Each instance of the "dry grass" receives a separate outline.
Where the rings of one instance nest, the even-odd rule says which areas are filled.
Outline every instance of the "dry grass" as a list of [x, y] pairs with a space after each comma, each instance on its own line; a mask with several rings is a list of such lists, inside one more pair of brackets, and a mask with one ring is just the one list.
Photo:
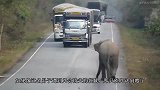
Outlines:
[[133, 29], [120, 25], [119, 26], [119, 27], [123, 44], [124, 44], [124, 52], [125, 50], [127, 64], [129, 76], [131, 78], [145, 78], [144, 83], [138, 84], [132, 84], [131, 87], [134, 90], [160, 90], [160, 49], [157, 49], [160, 47], [158, 47], [151, 42], [147, 40], [146, 36], [142, 30]]
[[11, 68], [12, 68], [12, 67], [20, 58], [32, 45], [34, 43], [29, 42], [25, 42], [25, 43], [17, 45], [17, 48], [9, 49], [11, 50], [6, 49], [0, 52], [1, 56], [0, 54], [0, 75], [1, 75], [6, 72]]
[[17, 43], [15, 40], [15, 42], [11, 41], [12, 42], [7, 42], [3, 45], [5, 45], [2, 51], [0, 51], [0, 75], [3, 75], [5, 73], [14, 66], [17, 61], [21, 58], [23, 54], [29, 50], [37, 40], [39, 40], [42, 36], [51, 31], [52, 27], [47, 23], [43, 24], [42, 24], [31, 29], [31, 27], [29, 31], [27, 31], [24, 39], [21, 43]]

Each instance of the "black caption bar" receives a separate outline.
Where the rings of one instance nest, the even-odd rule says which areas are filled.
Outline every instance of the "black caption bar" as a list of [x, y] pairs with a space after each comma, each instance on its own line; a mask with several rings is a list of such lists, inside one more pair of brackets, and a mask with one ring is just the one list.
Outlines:
[[[65, 83], [69, 84], [80, 83], [99, 83], [102, 81], [97, 79], [98, 78], [16, 78], [15, 81], [15, 83], [20, 83], [29, 84], [33, 83], [42, 84], [49, 83], [47, 84], [52, 83]], [[144, 79], [142, 78], [131, 78], [133, 79], [127, 78], [116, 78], [113, 80], [114, 79], [109, 79], [105, 78], [104, 81], [101, 82], [106, 83], [132, 83], [134, 84], [143, 83]]]

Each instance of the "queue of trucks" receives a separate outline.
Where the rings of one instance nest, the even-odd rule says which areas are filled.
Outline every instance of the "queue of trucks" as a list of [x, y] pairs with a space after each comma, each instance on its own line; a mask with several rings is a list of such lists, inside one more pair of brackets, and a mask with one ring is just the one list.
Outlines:
[[64, 41], [63, 42], [63, 46], [66, 47], [74, 45], [80, 45], [84, 47], [87, 47], [91, 45], [92, 41], [92, 32], [94, 23], [96, 22], [100, 23], [100, 10], [94, 9], [90, 9], [83, 7], [82, 7], [67, 3], [63, 3], [63, 4], [58, 5], [54, 7], [53, 8], [53, 15], [51, 20], [53, 23], [54, 39], [55, 41], [60, 40]]

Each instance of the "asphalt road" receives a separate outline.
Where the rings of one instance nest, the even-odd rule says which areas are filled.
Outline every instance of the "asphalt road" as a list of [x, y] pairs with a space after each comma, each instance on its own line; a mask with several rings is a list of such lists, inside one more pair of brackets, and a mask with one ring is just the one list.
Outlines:
[[[35, 45], [32, 49], [25, 54], [19, 62], [15, 65], [11, 71], [5, 74], [5, 78], [0, 80], [0, 90], [130, 90], [129, 85], [124, 83], [102, 83], [104, 82], [96, 83], [68, 83], [70, 84], [64, 83], [28, 83], [22, 82], [24, 83], [17, 83], [24, 78], [36, 78], [34, 79], [43, 78], [95, 78], [98, 68], [98, 53], [94, 51], [93, 46], [93, 45], [101, 40], [110, 39], [116, 43], [119, 47], [120, 48], [119, 65], [116, 77], [119, 78], [127, 78], [127, 72], [124, 55], [123, 53], [122, 46], [119, 36], [119, 32], [117, 26], [113, 23], [103, 23], [101, 26], [101, 31], [100, 29], [101, 34], [93, 34], [93, 41], [91, 46], [87, 48], [75, 47], [63, 48], [63, 46], [62, 42], [54, 42], [53, 39], [53, 34], [50, 35], [44, 42], [40, 42]], [[101, 74], [100, 76], [99, 80], [101, 78]]]

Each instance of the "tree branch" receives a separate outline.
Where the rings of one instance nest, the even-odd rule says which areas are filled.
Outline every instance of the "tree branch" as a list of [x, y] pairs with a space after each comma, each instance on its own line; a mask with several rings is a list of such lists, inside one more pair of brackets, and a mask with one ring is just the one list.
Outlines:
[[0, 52], [2, 48], [2, 36], [4, 24], [1, 25], [0, 34]]

